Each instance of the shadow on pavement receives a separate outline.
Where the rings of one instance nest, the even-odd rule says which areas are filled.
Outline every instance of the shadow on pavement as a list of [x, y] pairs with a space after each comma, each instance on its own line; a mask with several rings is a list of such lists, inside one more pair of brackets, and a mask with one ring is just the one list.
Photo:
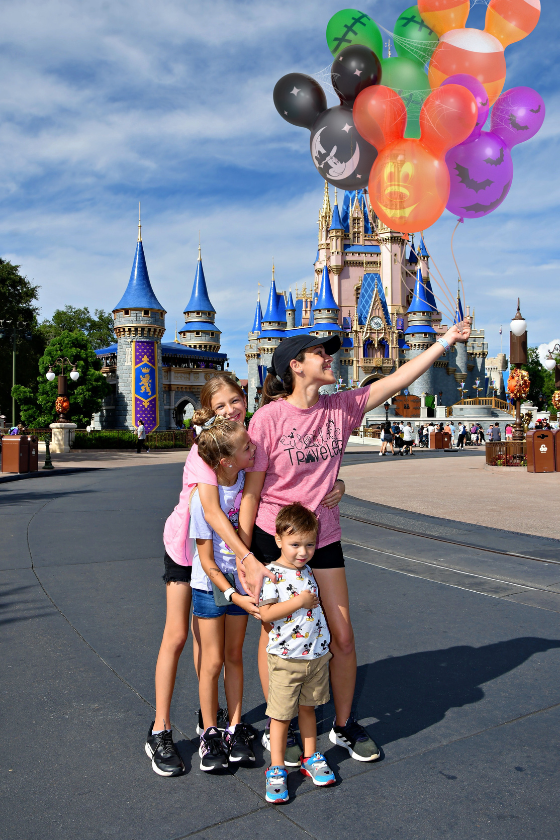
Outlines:
[[[373, 717], [378, 721], [367, 727], [369, 734], [380, 745], [386, 744], [415, 735], [441, 721], [449, 710], [478, 702], [484, 698], [483, 685], [518, 667], [535, 654], [560, 647], [560, 639], [549, 639], [534, 637], [522, 637], [479, 647], [465, 646], [408, 654], [404, 656], [392, 657], [358, 667], [355, 701], [355, 713], [358, 720]], [[335, 710], [331, 699], [330, 703], [318, 710], [318, 732], [330, 731]]]

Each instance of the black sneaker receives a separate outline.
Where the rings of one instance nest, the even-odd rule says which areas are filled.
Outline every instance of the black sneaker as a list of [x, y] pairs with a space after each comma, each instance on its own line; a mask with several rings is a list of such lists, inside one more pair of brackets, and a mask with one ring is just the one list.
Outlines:
[[152, 733], [154, 722], [152, 722], [148, 734], [145, 746], [145, 752], [151, 760], [153, 769], [156, 774], [168, 777], [182, 775], [185, 771], [185, 766], [173, 742], [173, 738], [171, 730], [165, 730], [156, 735]]
[[221, 732], [215, 727], [210, 727], [206, 732], [201, 735], [200, 740], [199, 754], [200, 758], [200, 769], [205, 772], [210, 772], [228, 768], [228, 758], [227, 749], [224, 744]]
[[250, 736], [247, 724], [241, 723], [234, 726], [234, 732], [226, 731], [224, 740], [229, 753], [229, 761], [232, 763], [238, 763], [249, 764], [255, 761], [255, 756], [250, 745]]
[[343, 747], [348, 750], [352, 758], [359, 761], [366, 762], [373, 761], [379, 758], [380, 753], [379, 749], [375, 743], [369, 736], [365, 728], [358, 723], [353, 717], [350, 717], [342, 728], [338, 726], [334, 723], [329, 735], [329, 740], [333, 743]]
[[[217, 717], [217, 727], [222, 733], [226, 730], [229, 724], [228, 715], [227, 710], [221, 709], [223, 708], [218, 708]], [[201, 711], [199, 708], [198, 713], [198, 721], [196, 729], [196, 734], [199, 736], [203, 734], [204, 730], [203, 720]]]

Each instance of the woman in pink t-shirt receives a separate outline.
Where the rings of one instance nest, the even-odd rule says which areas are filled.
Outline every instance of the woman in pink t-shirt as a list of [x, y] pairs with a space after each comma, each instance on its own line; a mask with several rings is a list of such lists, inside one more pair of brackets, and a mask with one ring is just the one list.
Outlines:
[[[189, 505], [192, 494], [197, 485], [206, 521], [242, 559], [248, 551], [220, 506], [216, 474], [198, 455], [197, 445], [193, 445], [187, 457], [183, 473], [183, 485], [178, 504], [166, 522], [164, 532], [165, 554], [164, 558], [167, 610], [165, 627], [156, 667], [155, 679], [156, 699], [156, 715], [148, 734], [145, 750], [151, 759], [154, 772], [164, 776], [175, 776], [184, 772], [184, 765], [173, 743], [170, 720], [170, 707], [179, 659], [187, 640], [192, 596], [190, 582], [193, 555], [189, 537]], [[232, 378], [224, 374], [216, 374], [202, 389], [200, 399], [203, 407], [236, 422], [243, 423], [246, 415], [246, 400], [243, 391]], [[198, 673], [198, 642], [193, 638], [194, 665]]]
[[[351, 715], [356, 676], [356, 657], [342, 547], [338, 507], [326, 507], [321, 501], [337, 478], [345, 448], [352, 430], [360, 424], [364, 414], [407, 387], [418, 378], [452, 345], [459, 341], [466, 342], [470, 334], [469, 320], [453, 327], [431, 347], [392, 373], [366, 387], [322, 396], [318, 389], [336, 382], [331, 368], [332, 356], [340, 347], [340, 337], [321, 339], [307, 334], [287, 338], [276, 348], [263, 388], [263, 406], [254, 414], [249, 427], [250, 438], [257, 446], [254, 468], [247, 472], [241, 509], [239, 535], [254, 553], [243, 562], [244, 586], [255, 593], [253, 581], [259, 577], [255, 557], [263, 563], [273, 562], [280, 555], [274, 537], [276, 516], [282, 505], [298, 500], [317, 514], [319, 521], [317, 549], [310, 564], [319, 586], [322, 605], [327, 618], [331, 635], [331, 679], [336, 717], [329, 736], [331, 741], [345, 747], [354, 759], [371, 762], [379, 757], [379, 750], [366, 731]], [[259, 670], [266, 697], [268, 683], [266, 648], [269, 634], [263, 626], [259, 651]]]

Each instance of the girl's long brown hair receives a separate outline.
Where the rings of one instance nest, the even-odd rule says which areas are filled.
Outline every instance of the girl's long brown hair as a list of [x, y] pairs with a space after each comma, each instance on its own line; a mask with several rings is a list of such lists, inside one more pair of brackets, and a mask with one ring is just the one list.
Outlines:
[[[281, 380], [273, 374], [268, 373], [265, 379], [263, 386], [260, 404], [261, 407], [273, 401], [284, 398], [292, 394], [295, 386], [295, 378], [290, 366]], [[305, 349], [293, 358], [300, 363], [304, 361]]]

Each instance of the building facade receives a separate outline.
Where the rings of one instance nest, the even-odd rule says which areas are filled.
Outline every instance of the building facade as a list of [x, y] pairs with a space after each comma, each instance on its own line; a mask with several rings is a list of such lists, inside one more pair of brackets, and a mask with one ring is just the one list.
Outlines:
[[[254, 410], [273, 351], [284, 338], [302, 332], [320, 336], [340, 334], [343, 345], [332, 362], [339, 388], [362, 386], [386, 376], [431, 345], [448, 327], [435, 299], [430, 273], [429, 254], [423, 238], [417, 248], [409, 236], [389, 229], [377, 218], [370, 205], [366, 190], [345, 192], [340, 211], [335, 190], [334, 208], [330, 202], [329, 187], [325, 181], [323, 201], [318, 218], [318, 245], [313, 277], [299, 290], [278, 291], [274, 271], [264, 314], [259, 299], [245, 351], [248, 368], [249, 409]], [[483, 331], [473, 328], [469, 342], [449, 349], [426, 373], [410, 386], [409, 393], [417, 396], [430, 395], [440, 404], [450, 405], [461, 399], [460, 383], [471, 397], [477, 379], [484, 385], [487, 348]], [[455, 303], [455, 320], [462, 319], [462, 302], [458, 294]]]

